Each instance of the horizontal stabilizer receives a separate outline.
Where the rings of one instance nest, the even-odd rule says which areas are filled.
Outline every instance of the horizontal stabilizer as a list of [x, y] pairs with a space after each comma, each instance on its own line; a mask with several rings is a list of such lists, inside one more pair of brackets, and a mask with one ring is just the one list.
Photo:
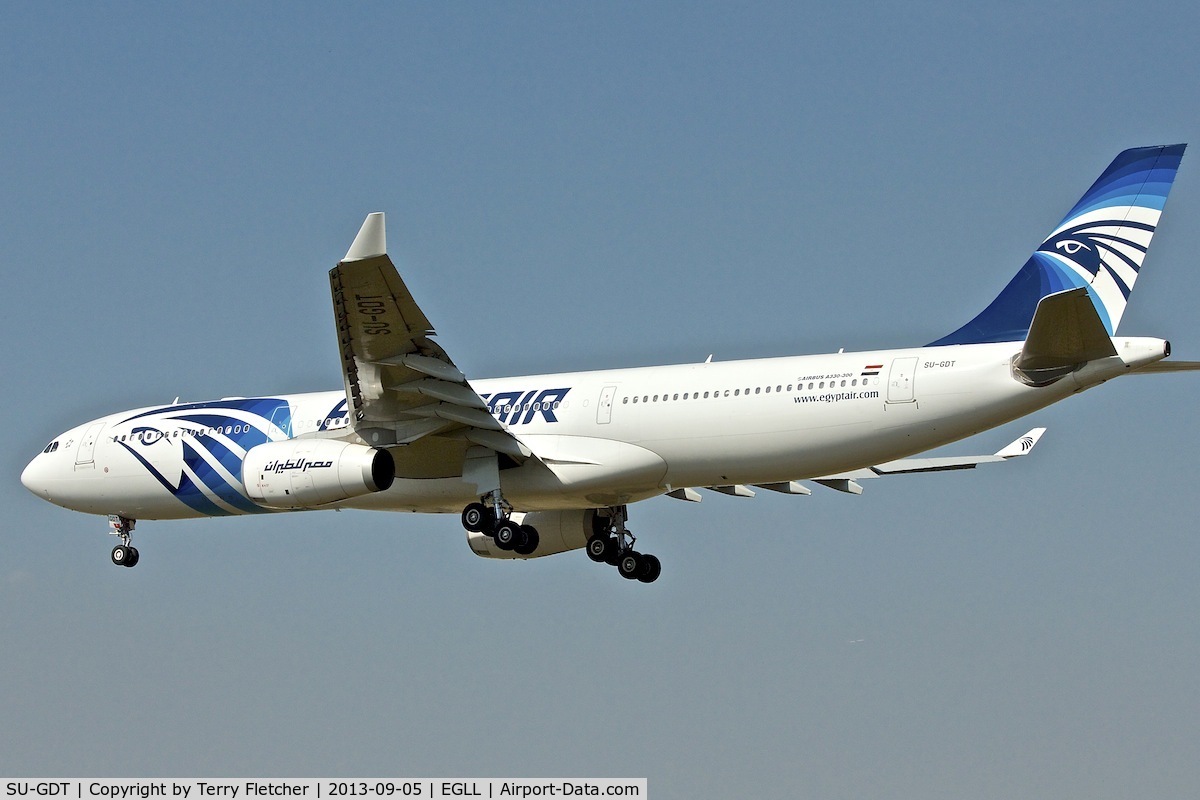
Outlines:
[[1058, 378], [1084, 363], [1117, 355], [1110, 337], [1085, 287], [1080, 287], [1043, 297], [1038, 304], [1025, 342], [1014, 366], [1023, 379], [1034, 385], [1042, 384]]
[[1139, 368], [1133, 371], [1133, 374], [1148, 374], [1178, 372], [1193, 371], [1200, 370], [1200, 362], [1188, 361], [1158, 361]]

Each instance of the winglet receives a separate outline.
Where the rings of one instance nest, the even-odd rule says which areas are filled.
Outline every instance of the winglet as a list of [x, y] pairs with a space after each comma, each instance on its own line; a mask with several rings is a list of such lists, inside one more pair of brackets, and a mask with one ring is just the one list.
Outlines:
[[355, 261], [385, 255], [386, 247], [385, 216], [383, 212], [375, 212], [368, 214], [358, 233], [342, 261]]
[[1029, 454], [1045, 432], [1047, 428], [1039, 427], [1031, 430], [996, 453], [995, 455], [1002, 458], [1009, 458], [1023, 456]]

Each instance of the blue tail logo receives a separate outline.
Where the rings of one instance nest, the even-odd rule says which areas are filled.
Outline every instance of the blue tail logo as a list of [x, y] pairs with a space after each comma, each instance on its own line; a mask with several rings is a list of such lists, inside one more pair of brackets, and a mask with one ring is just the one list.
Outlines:
[[1186, 145], [1176, 145], [1129, 149], [1119, 154], [994, 301], [969, 323], [929, 346], [1025, 340], [1038, 302], [1049, 294], [1085, 286], [1110, 336], [1115, 334], [1154, 233]]

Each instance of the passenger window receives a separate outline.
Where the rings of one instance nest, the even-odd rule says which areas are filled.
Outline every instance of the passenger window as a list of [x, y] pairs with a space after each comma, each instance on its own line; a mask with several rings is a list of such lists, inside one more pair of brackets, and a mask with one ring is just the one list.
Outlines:
[[756, 396], [757, 395], [761, 393], [761, 387], [756, 387], [755, 392]]
[[740, 395], [740, 389], [735, 389], [734, 391], [734, 395], [735, 397]]
[[628, 397], [624, 397], [622, 401], [623, 404], [628, 404], [629, 399]]

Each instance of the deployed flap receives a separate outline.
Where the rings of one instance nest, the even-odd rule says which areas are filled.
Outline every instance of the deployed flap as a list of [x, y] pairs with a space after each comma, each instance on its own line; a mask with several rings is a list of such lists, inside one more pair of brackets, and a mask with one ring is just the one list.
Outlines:
[[379, 446], [412, 445], [393, 449], [399, 477], [432, 477], [461, 475], [466, 449], [477, 444], [519, 460], [530, 454], [487, 410], [486, 405], [447, 354], [432, 338], [436, 331], [414, 299], [387, 254], [383, 213], [369, 214], [345, 257], [330, 273], [330, 283], [349, 412], [355, 431], [368, 443]]
[[1028, 335], [1021, 352], [1014, 363], [1015, 369], [1034, 382], [1041, 382], [1048, 378], [1057, 377], [1085, 362], [1113, 356], [1117, 354], [1107, 331], [1096, 311], [1086, 288], [1080, 287], [1047, 296], [1038, 303]]

